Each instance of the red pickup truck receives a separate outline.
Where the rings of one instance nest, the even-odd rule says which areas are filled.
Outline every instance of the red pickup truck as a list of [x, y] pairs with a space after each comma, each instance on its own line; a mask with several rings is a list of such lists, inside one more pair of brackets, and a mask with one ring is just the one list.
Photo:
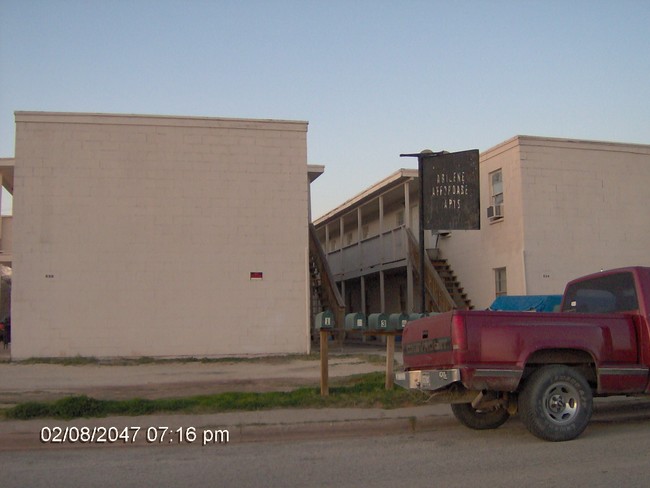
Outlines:
[[450, 403], [455, 416], [462, 424], [474, 429], [490, 429], [499, 427], [517, 412], [527, 429], [537, 437], [551, 441], [566, 441], [576, 438], [584, 431], [591, 417], [593, 396], [638, 395], [650, 393], [650, 267], [632, 267], [611, 270], [579, 278], [567, 283], [559, 313], [469, 311], [454, 311], [424, 318], [408, 323], [402, 335], [404, 371], [396, 373], [395, 382], [402, 387], [430, 391], [433, 398]]

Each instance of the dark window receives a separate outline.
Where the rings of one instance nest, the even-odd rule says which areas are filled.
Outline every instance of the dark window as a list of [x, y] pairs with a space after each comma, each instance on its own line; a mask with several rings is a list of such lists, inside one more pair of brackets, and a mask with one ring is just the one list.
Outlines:
[[585, 313], [609, 313], [638, 310], [638, 302], [633, 274], [629, 272], [625, 272], [596, 278], [576, 283], [568, 287], [563, 306], [563, 311]]

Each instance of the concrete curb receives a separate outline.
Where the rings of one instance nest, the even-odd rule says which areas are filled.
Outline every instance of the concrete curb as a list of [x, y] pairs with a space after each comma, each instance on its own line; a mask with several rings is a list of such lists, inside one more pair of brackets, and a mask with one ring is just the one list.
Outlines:
[[[66, 421], [51, 419], [40, 419], [24, 421], [5, 420], [0, 422], [0, 452], [39, 449], [64, 449], [130, 446], [161, 446], [170, 445], [203, 446], [204, 435], [228, 430], [228, 443], [265, 442], [278, 442], [296, 440], [322, 440], [327, 438], [401, 434], [457, 428], [462, 428], [452, 415], [449, 404], [431, 404], [424, 406], [388, 410], [363, 408], [286, 409], [194, 415], [179, 414], [77, 419]], [[595, 399], [592, 423], [627, 422], [646, 421], [650, 419], [650, 397], [633, 398], [613, 397]], [[114, 432], [126, 431], [134, 442], [114, 441], [92, 441], [41, 442], [41, 434], [52, 437], [56, 428], [78, 434], [82, 428], [93, 430], [110, 429]], [[213, 442], [204, 443], [215, 447], [226, 442]], [[162, 438], [164, 430], [166, 437]]]
[[[204, 415], [156, 415], [133, 417], [113, 417], [66, 420], [42, 419], [23, 421], [0, 421], [0, 451], [31, 449], [55, 449], [129, 445], [169, 445], [180, 444], [192, 445], [217, 444], [215, 436], [211, 442], [204, 442], [211, 434], [228, 431], [228, 443], [282, 441], [357, 436], [380, 435], [395, 433], [407, 433], [456, 425], [448, 405], [431, 405], [421, 407], [403, 408], [391, 410], [377, 409], [337, 409], [333, 408], [321, 409], [273, 410], [249, 412], [233, 412]], [[110, 441], [105, 434], [109, 428], [114, 435], [126, 431], [132, 443], [122, 440]], [[83, 441], [77, 438], [82, 427], [88, 432], [96, 431], [97, 440]], [[67, 429], [69, 435], [65, 442], [54, 442], [55, 429], [60, 429], [62, 441]], [[49, 442], [41, 442], [41, 435], [46, 439], [51, 438]], [[101, 431], [105, 433], [103, 441], [99, 440]]]

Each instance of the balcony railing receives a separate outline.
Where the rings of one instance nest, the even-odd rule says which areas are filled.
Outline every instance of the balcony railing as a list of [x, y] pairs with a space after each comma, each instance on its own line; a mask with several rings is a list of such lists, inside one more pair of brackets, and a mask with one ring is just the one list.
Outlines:
[[[449, 293], [444, 282], [428, 258], [424, 262], [424, 279], [425, 291], [429, 298], [431, 303], [431, 307], [425, 307], [429, 310], [439, 312], [444, 312], [455, 309], [456, 305], [453, 299]], [[407, 231], [408, 245], [411, 262], [413, 263], [415, 272], [419, 275], [420, 265], [420, 251], [418, 241], [411, 231]]]
[[408, 256], [405, 228], [402, 226], [362, 240], [339, 249], [329, 252], [327, 256], [332, 273], [337, 280], [361, 275], [370, 268], [393, 263], [405, 262]]

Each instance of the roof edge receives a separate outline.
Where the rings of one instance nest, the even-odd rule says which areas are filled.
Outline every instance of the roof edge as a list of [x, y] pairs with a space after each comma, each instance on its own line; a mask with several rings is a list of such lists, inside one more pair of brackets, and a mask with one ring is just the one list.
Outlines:
[[403, 180], [410, 179], [418, 177], [418, 169], [411, 169], [402, 168], [359, 193], [325, 214], [314, 221], [314, 225], [317, 226], [340, 215], [347, 213], [349, 209], [359, 205], [365, 200], [369, 200], [374, 196], [388, 190], [397, 183]]
[[192, 116], [156, 115], [136, 114], [98, 113], [66, 112], [15, 111], [14, 114], [16, 123], [54, 123], [87, 124], [131, 125], [150, 126], [214, 127], [250, 129], [284, 130], [307, 131], [308, 121], [269, 119], [258, 119]]

